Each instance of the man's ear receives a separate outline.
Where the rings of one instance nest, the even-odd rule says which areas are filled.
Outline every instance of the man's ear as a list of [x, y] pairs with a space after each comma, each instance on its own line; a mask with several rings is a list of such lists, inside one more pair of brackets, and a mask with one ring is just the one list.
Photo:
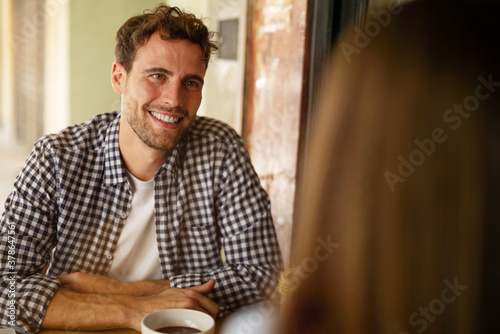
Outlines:
[[111, 81], [113, 89], [116, 93], [120, 95], [122, 94], [125, 83], [126, 78], [126, 74], [127, 74], [122, 64], [116, 61], [112, 63]]

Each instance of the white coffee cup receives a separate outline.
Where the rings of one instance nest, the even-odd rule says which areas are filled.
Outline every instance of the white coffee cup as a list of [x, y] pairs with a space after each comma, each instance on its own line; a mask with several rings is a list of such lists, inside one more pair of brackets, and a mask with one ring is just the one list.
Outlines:
[[215, 320], [209, 315], [199, 311], [184, 309], [167, 309], [154, 312], [144, 317], [141, 322], [141, 330], [142, 334], [161, 334], [163, 333], [155, 330], [170, 326], [175, 327], [187, 327], [199, 330], [199, 334], [214, 334], [215, 328]]

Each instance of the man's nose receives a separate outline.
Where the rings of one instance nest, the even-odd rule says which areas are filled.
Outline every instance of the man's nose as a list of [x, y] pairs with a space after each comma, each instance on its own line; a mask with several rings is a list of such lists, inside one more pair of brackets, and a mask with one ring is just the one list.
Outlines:
[[182, 107], [182, 83], [177, 81], [173, 80], [164, 85], [162, 88], [162, 94], [161, 96], [162, 102], [166, 103], [170, 107], [174, 108], [175, 107]]

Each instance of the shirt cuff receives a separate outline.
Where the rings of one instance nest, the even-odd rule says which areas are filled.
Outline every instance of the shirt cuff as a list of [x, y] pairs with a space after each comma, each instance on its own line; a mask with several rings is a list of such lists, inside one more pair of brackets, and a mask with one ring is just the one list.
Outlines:
[[47, 276], [40, 274], [24, 278], [14, 275], [9, 275], [3, 276], [3, 281], [8, 283], [9, 289], [9, 293], [6, 297], [8, 298], [6, 302], [9, 307], [13, 306], [13, 312], [8, 314], [6, 318], [2, 319], [2, 324], [7, 320], [9, 327], [15, 328], [16, 332], [29, 334], [38, 332], [49, 304], [57, 290], [63, 283], [53, 276]]

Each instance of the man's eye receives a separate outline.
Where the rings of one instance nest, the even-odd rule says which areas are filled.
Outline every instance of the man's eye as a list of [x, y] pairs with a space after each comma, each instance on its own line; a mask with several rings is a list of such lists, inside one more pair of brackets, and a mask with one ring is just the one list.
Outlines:
[[186, 81], [186, 85], [191, 88], [199, 88], [200, 84], [197, 81], [189, 80], [190, 81]]
[[155, 79], [159, 80], [163, 80], [165, 79], [165, 75], [161, 74], [154, 74], [151, 76]]

